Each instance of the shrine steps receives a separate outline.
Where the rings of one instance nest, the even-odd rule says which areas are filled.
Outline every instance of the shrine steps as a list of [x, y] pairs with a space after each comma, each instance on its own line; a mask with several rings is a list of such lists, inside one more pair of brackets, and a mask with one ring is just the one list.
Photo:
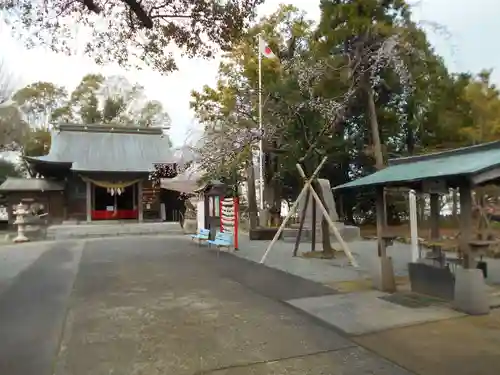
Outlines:
[[50, 240], [74, 239], [95, 238], [126, 236], [155, 235], [165, 235], [169, 234], [178, 235], [184, 234], [178, 222], [149, 222], [141, 223], [119, 222], [115, 221], [113, 222], [99, 222], [75, 224], [76, 223], [66, 223], [59, 225], [48, 226], [46, 238]]

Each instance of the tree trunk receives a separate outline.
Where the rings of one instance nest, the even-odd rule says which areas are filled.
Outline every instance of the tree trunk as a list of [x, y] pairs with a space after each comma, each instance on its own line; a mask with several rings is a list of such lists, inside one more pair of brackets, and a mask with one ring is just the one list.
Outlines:
[[379, 170], [384, 168], [384, 159], [383, 155], [380, 135], [379, 126], [377, 118], [375, 102], [373, 89], [368, 84], [366, 90], [367, 95], [368, 115], [369, 119], [372, 138], [372, 143], [376, 169]]
[[247, 165], [247, 194], [249, 219], [250, 229], [253, 230], [257, 228], [258, 224], [258, 211], [256, 197], [256, 193], [255, 174], [253, 162], [251, 156]]
[[415, 151], [415, 141], [414, 130], [408, 124], [406, 139], [407, 151], [409, 155], [413, 155]]
[[[368, 83], [366, 87], [369, 120], [370, 124], [372, 139], [373, 152], [375, 160], [375, 167], [378, 171], [385, 167], [381, 141], [380, 132], [379, 126], [377, 118], [375, 101], [373, 88]], [[384, 216], [387, 226], [387, 207], [386, 194], [384, 190], [384, 203], [383, 207], [384, 211]]]

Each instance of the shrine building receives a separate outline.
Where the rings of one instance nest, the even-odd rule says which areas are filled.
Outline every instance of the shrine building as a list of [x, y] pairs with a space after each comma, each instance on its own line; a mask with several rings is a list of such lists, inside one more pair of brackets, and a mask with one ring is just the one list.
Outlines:
[[[14, 194], [17, 200], [22, 194], [26, 199], [30, 195], [42, 205], [49, 216], [51, 222], [76, 221], [90, 222], [100, 220], [128, 220], [141, 222], [145, 220], [172, 221], [177, 220], [176, 214], [183, 206], [178, 193], [171, 191], [160, 191], [160, 187], [155, 187], [148, 178], [155, 164], [174, 164], [173, 153], [168, 139], [160, 128], [150, 128], [92, 125], [60, 125], [51, 130], [51, 146], [47, 155], [36, 157], [25, 157], [31, 168], [38, 175], [43, 176], [44, 183], [33, 184], [33, 179], [18, 180], [16, 186], [8, 179], [0, 188], [5, 195]], [[37, 192], [35, 186], [41, 187]]]

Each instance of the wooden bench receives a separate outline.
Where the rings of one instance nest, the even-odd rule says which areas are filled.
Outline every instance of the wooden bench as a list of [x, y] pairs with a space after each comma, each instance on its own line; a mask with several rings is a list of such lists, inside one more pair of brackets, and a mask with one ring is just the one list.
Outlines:
[[233, 245], [233, 234], [231, 233], [217, 232], [216, 236], [214, 240], [206, 240], [209, 245], [209, 247], [214, 244], [217, 248], [218, 252], [217, 251], [217, 256], [219, 256], [220, 250], [223, 247], [227, 248], [228, 252]]
[[201, 228], [197, 234], [191, 235], [191, 239], [197, 241], [199, 245], [200, 245], [202, 241], [209, 241], [210, 231], [209, 229], [205, 229]]

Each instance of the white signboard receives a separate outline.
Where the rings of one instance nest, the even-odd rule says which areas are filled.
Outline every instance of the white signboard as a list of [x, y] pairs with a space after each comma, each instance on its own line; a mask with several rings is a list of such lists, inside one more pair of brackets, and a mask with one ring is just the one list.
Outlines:
[[114, 206], [106, 206], [106, 211], [112, 211], [110, 212], [114, 211]]
[[3, 206], [0, 206], [0, 221], [8, 221], [8, 214], [7, 207]]
[[205, 214], [204, 210], [205, 208], [204, 201], [202, 200], [196, 202], [197, 214], [197, 228], [198, 230], [202, 229], [207, 229], [205, 228], [204, 228], [205, 220]]

